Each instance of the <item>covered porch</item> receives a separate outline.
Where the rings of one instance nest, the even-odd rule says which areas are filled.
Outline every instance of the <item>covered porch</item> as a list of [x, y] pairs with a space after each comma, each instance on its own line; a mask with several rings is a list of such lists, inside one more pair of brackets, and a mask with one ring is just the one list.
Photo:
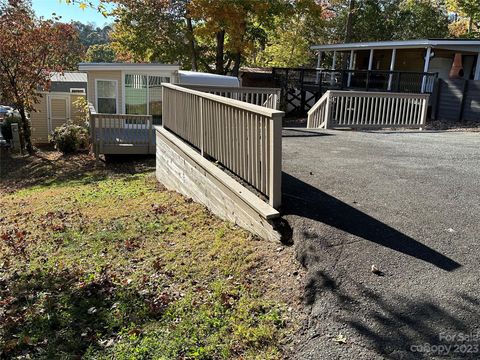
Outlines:
[[342, 89], [401, 92], [414, 93], [433, 93], [436, 78], [447, 80], [452, 79], [480, 80], [480, 40], [428, 39], [423, 40], [395, 41], [318, 45], [312, 46], [313, 50], [317, 51], [317, 64], [312, 85], [322, 86], [328, 89]]

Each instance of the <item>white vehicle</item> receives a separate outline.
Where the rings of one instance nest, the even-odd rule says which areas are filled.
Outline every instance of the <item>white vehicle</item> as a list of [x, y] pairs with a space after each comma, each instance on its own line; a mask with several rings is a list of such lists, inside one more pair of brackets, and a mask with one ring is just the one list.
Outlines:
[[213, 86], [236, 87], [240, 87], [240, 83], [237, 77], [206, 73], [200, 72], [187, 71], [179, 70], [178, 72], [179, 84], [184, 85], [204, 85]]

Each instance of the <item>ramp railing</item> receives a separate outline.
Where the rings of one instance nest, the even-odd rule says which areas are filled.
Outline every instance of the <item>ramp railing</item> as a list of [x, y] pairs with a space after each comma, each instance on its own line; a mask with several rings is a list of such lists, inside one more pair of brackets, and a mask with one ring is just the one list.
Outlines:
[[379, 92], [338, 91], [327, 91], [325, 94], [308, 113], [308, 127], [313, 128], [379, 128], [384, 127], [393, 128], [397, 127], [408, 128], [424, 128], [426, 122], [429, 96], [428, 94], [389, 93]]
[[245, 87], [228, 87], [218, 86], [196, 85], [182, 85], [180, 86], [195, 90], [217, 95], [265, 107], [278, 110], [280, 105], [281, 89], [275, 88]]
[[163, 127], [198, 149], [201, 154], [219, 163], [232, 173], [237, 180], [248, 184], [265, 196], [272, 207], [277, 208], [281, 205], [281, 166], [282, 120], [284, 113], [280, 111], [256, 105], [171, 84], [163, 84]]

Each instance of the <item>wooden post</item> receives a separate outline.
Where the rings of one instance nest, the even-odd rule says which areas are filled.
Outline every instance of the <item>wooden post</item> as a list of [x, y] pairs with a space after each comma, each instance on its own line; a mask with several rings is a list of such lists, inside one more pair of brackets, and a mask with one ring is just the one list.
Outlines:
[[374, 50], [375, 49], [371, 49], [370, 52], [369, 59], [368, 70], [371, 71], [373, 67]]
[[202, 156], [205, 157], [204, 148], [204, 138], [205, 134], [204, 129], [204, 122], [203, 103], [203, 98], [199, 98], [199, 103], [200, 123], [200, 151]]
[[388, 91], [391, 91], [392, 89], [393, 72], [395, 67], [396, 55], [396, 49], [392, 49], [391, 61], [390, 66], [390, 70], [388, 86]]
[[332, 72], [329, 74], [331, 74], [331, 78], [330, 80], [331, 86], [333, 86], [335, 81], [335, 73], [336, 67], [337, 53], [335, 50], [333, 53], [332, 70], [331, 68]]
[[370, 77], [370, 73], [373, 67], [374, 49], [372, 49], [370, 50], [369, 61], [367, 73], [366, 86], [366, 91], [369, 91], [369, 85]]
[[153, 117], [151, 114], [147, 120], [148, 124], [148, 134], [147, 132], [148, 140], [148, 150], [149, 154], [155, 154], [155, 145], [156, 141], [153, 141], [152, 143], [152, 133], [154, 133], [153, 124]]
[[459, 113], [458, 114], [458, 121], [462, 121], [464, 120], [463, 116], [464, 116], [465, 105], [466, 103], [466, 99], [468, 91], [469, 80], [465, 80], [464, 83], [461, 100], [460, 109]]
[[[424, 73], [427, 73], [429, 69], [429, 66], [432, 48], [428, 46], [425, 58], [424, 67]], [[425, 93], [425, 90], [427, 78], [425, 74], [424, 75], [422, 81], [421, 93]]]
[[269, 203], [274, 209], [279, 209], [281, 205], [282, 189], [281, 183], [282, 173], [282, 122], [283, 114], [274, 114], [270, 121], [269, 138], [270, 136], [270, 151], [269, 155], [270, 157], [269, 161], [270, 165], [269, 172]]
[[354, 50], [351, 50], [350, 55], [349, 70], [350, 70], [348, 74], [348, 80], [347, 87], [350, 87], [351, 85], [352, 71], [354, 68], [354, 57], [355, 55]]
[[100, 117], [98, 120], [99, 126], [99, 145], [97, 148], [98, 155], [101, 153], [99, 152], [103, 152], [104, 133], [104, 129], [103, 129], [105, 121], [104, 122], [105, 118], [104, 117]]
[[438, 115], [440, 104], [441, 93], [442, 81], [441, 79], [436, 79], [435, 89], [434, 94], [435, 95], [434, 99], [434, 103], [432, 106], [432, 112], [431, 117], [434, 121], [438, 119]]
[[306, 100], [306, 93], [304, 89], [304, 74], [305, 70], [301, 68], [300, 73], [300, 110], [301, 114], [304, 114], [305, 110]]
[[327, 91], [327, 97], [325, 111], [324, 128], [327, 129], [329, 128], [331, 120], [330, 116], [331, 114], [331, 92], [329, 91]]
[[317, 62], [316, 75], [316, 84], [318, 84], [320, 79], [321, 65], [322, 55], [322, 51], [319, 51], [318, 54]]
[[421, 123], [420, 130], [424, 130], [425, 128], [427, 118], [428, 104], [428, 96], [425, 96], [422, 100], [422, 106], [421, 119]]

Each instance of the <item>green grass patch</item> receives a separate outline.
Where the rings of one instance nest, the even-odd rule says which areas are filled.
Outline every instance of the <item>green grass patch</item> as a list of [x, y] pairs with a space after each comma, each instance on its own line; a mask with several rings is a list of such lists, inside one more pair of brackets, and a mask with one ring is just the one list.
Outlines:
[[249, 233], [218, 219], [201, 206], [191, 202], [175, 193], [159, 189], [152, 174], [121, 175], [113, 178], [91, 173], [78, 179], [40, 184], [3, 196], [0, 223], [0, 355], [7, 358], [17, 357], [43, 359], [227, 359], [275, 359], [283, 357], [280, 341], [287, 330], [283, 304], [265, 296], [264, 284], [253, 281], [249, 275], [257, 271], [259, 260]]

